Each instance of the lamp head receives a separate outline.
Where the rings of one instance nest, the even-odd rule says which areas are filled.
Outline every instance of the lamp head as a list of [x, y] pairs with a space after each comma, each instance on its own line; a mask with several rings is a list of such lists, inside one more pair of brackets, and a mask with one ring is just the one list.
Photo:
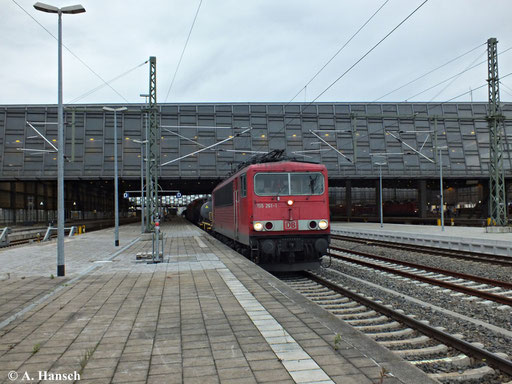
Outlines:
[[67, 14], [72, 14], [85, 13], [86, 11], [84, 7], [82, 5], [78, 4], [76, 5], [74, 5], [61, 8], [61, 12]]
[[123, 107], [115, 108], [104, 106], [102, 109], [106, 111], [113, 112], [119, 112], [124, 111], [128, 109], [127, 107]]
[[54, 6], [39, 2], [34, 3], [34, 7], [35, 9], [43, 12], [52, 13], [59, 13], [59, 8]]
[[47, 4], [39, 2], [38, 2], [33, 5], [35, 9], [43, 12], [60, 14], [58, 13], [71, 14], [75, 14], [82, 13], [86, 12], [85, 8], [81, 5], [79, 4], [60, 8]]

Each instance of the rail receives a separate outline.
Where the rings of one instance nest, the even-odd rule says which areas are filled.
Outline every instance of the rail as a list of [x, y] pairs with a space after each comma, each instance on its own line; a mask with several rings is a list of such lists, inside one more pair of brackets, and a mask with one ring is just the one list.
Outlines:
[[379, 265], [345, 256], [328, 253], [328, 255], [338, 259], [361, 265], [369, 268], [376, 269], [393, 274], [402, 276], [414, 280], [418, 280], [432, 285], [436, 285], [445, 288], [464, 293], [465, 294], [482, 298], [506, 305], [512, 306], [512, 299], [506, 296], [495, 294], [485, 291], [475, 289], [461, 285], [455, 284], [445, 281], [435, 279], [401, 270]]
[[491, 255], [498, 255], [507, 256], [512, 254], [512, 242], [499, 240], [462, 238], [455, 236], [446, 236], [434, 234], [429, 234], [429, 236], [424, 238], [419, 237], [415, 233], [399, 231], [349, 229], [346, 228], [342, 229], [332, 229], [330, 233], [372, 240], [384, 240], [389, 242], [404, 243], [440, 248], [448, 250], [452, 250], [481, 253]]
[[498, 264], [506, 266], [512, 266], [512, 259], [509, 254], [503, 255], [463, 250], [443, 248], [430, 245], [423, 245], [407, 243], [402, 243], [393, 239], [387, 240], [375, 239], [373, 238], [357, 237], [353, 235], [337, 235], [335, 234], [330, 237], [335, 240], [342, 240], [361, 243], [365, 243], [368, 245], [375, 245], [416, 252], [425, 252], [436, 255], [474, 261], [491, 263], [492, 264]]
[[428, 325], [371, 300], [328, 281], [313, 273], [309, 272], [303, 272], [306, 277], [334, 291], [352, 299], [385, 315], [420, 332], [456, 349], [468, 355], [483, 361], [490, 366], [498, 369], [505, 373], [512, 375], [512, 361], [507, 360], [496, 355], [484, 349], [478, 347]]
[[430, 272], [432, 272], [463, 279], [470, 280], [481, 283], [504, 288], [512, 289], [512, 283], [492, 279], [450, 271], [445, 269], [426, 266], [422, 264], [418, 264], [381, 256], [359, 251], [332, 246], [329, 248], [340, 252], [351, 253], [360, 256], [373, 259], [417, 269], [421, 269]]

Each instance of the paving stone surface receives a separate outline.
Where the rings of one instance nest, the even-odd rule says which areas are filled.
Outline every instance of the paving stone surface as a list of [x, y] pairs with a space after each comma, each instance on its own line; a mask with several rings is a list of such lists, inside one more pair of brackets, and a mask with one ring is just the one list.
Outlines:
[[0, 381], [11, 382], [6, 378], [10, 371], [18, 372], [18, 383], [24, 373], [37, 379], [39, 374], [80, 374], [80, 383], [260, 383], [327, 382], [360, 383], [371, 382], [381, 365], [392, 371], [396, 369], [398, 382], [407, 382], [400, 370], [417, 373], [416, 382], [431, 382], [419, 372], [397, 359], [374, 360], [348, 338], [340, 352], [333, 349], [336, 319], [327, 320], [307, 307], [282, 284], [213, 238], [187, 223], [178, 220], [161, 226], [166, 235], [163, 263], [155, 264], [135, 260], [136, 253], [151, 249], [151, 242], [141, 240], [131, 243], [139, 236], [140, 226], [136, 224], [121, 227], [121, 250], [113, 247], [113, 230], [98, 231], [65, 241], [68, 277], [51, 279], [50, 274], [55, 268], [56, 244], [32, 245], [8, 255], [5, 264], [0, 266], [0, 305], [0, 322], [9, 319], [23, 308], [29, 308], [22, 315], [0, 328]]

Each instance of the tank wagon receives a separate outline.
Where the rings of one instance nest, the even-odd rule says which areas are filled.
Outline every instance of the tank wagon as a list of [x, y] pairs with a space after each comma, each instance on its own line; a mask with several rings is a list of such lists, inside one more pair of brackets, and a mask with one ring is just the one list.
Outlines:
[[200, 212], [201, 207], [207, 200], [207, 198], [198, 198], [189, 203], [186, 210], [183, 213], [186, 219], [195, 224], [198, 225], [202, 218]]

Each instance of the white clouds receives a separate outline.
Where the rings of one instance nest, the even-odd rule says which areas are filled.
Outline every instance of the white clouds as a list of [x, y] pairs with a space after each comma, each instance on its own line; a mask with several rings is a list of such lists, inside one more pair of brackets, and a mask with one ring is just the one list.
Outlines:
[[[353, 2], [330, 0], [311, 1], [231, 0], [204, 0], [168, 102], [233, 101], [289, 101], [296, 93], [383, 2], [371, 0]], [[490, 37], [498, 37], [500, 52], [512, 45], [512, 25], [506, 20], [512, 9], [512, 3], [506, 0], [481, 1], [477, 0], [431, 0], [352, 71], [322, 97], [318, 101], [371, 101], [404, 83], [485, 41]], [[103, 2], [84, 0], [85, 14], [63, 16], [63, 42], [105, 79], [113, 78], [153, 56], [157, 58], [158, 100], [163, 102], [198, 5], [200, 1], [154, 0], [150, 2], [111, 0]], [[1, 63], [0, 103], [54, 103], [56, 99], [56, 42], [10, 0], [6, 0], [0, 10], [2, 39], [0, 45], [4, 59]], [[315, 97], [418, 5], [421, 1], [391, 0], [367, 27], [307, 89], [307, 100]], [[100, 85], [101, 81], [69, 54], [64, 53], [64, 100], [68, 101]], [[384, 100], [402, 100], [466, 68], [481, 52], [475, 53], [390, 96]], [[141, 102], [139, 94], [147, 91], [148, 67], [144, 66], [111, 84], [131, 102]], [[458, 78], [436, 100], [445, 100], [486, 82], [486, 69], [484, 65]], [[56, 36], [57, 16], [34, 11], [32, 0], [15, 0]], [[80, 101], [85, 103], [124, 102], [108, 86]], [[499, 58], [501, 75], [512, 72], [512, 51]], [[422, 95], [419, 100], [428, 100], [442, 90], [441, 86]], [[473, 95], [475, 99], [486, 100], [485, 89]], [[63, 6], [69, 2], [54, 0], [52, 4]], [[512, 76], [504, 81], [512, 87]], [[304, 101], [303, 93], [296, 100]]]

